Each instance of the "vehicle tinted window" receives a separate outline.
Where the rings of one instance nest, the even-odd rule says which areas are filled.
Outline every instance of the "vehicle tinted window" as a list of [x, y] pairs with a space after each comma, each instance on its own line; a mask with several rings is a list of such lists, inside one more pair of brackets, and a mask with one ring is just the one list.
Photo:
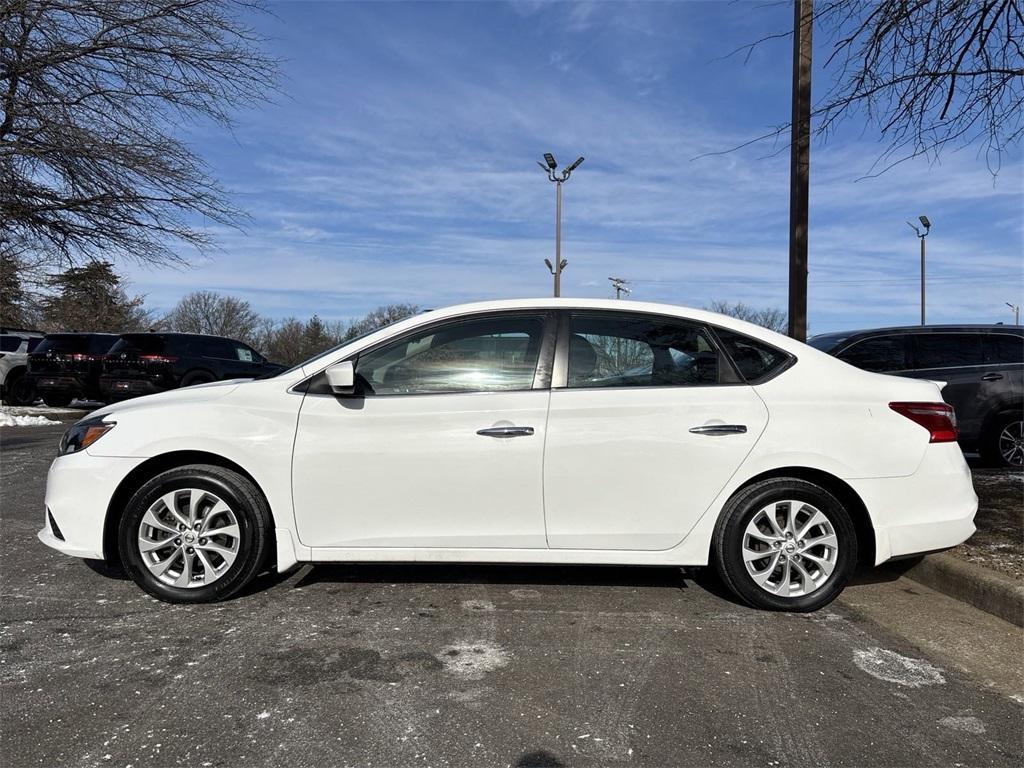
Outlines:
[[504, 317], [466, 320], [428, 329], [360, 356], [356, 366], [357, 381], [365, 393], [380, 395], [521, 390], [532, 388], [543, 335], [545, 322], [542, 316], [511, 315]]
[[221, 359], [238, 359], [233, 344], [223, 339], [207, 337], [194, 337], [189, 340], [193, 354], [202, 357], [207, 357]]
[[784, 366], [790, 358], [787, 354], [760, 341], [729, 330], [718, 328], [716, 332], [745, 381], [756, 381], [772, 374]]
[[915, 369], [925, 369], [971, 366], [983, 364], [982, 336], [978, 334], [950, 334], [937, 333], [933, 334], [915, 334]]
[[43, 353], [52, 352], [58, 354], [62, 354], [89, 353], [90, 335], [69, 335], [55, 335], [47, 336], [38, 346], [35, 351], [38, 353]]
[[28, 340], [27, 352], [32, 353], [39, 345], [43, 341], [42, 337], [33, 337]]
[[572, 387], [684, 386], [714, 384], [718, 382], [719, 363], [717, 351], [700, 327], [661, 318], [613, 314], [576, 314], [570, 319], [567, 386]]
[[120, 337], [109, 350], [109, 354], [131, 353], [136, 354], [158, 355], [166, 353], [166, 348], [165, 338], [157, 334], [133, 334]]
[[18, 350], [23, 340], [23, 338], [19, 336], [0, 336], [0, 352], [14, 352]]
[[1024, 363], [1024, 336], [1019, 336], [1007, 334], [993, 334], [985, 337], [984, 344], [986, 363], [996, 363], [1019, 364]]
[[838, 334], [824, 334], [815, 336], [808, 339], [806, 343], [814, 348], [824, 352], [830, 353], [844, 341], [848, 338], [847, 334], [840, 333]]
[[838, 358], [850, 364], [868, 371], [881, 372], [903, 370], [907, 369], [906, 358], [906, 339], [901, 336], [886, 336], [866, 339], [855, 343], [837, 355]]
[[259, 356], [250, 348], [241, 344], [233, 344], [234, 355], [236, 356], [239, 361], [252, 363], [253, 362], [259, 362]]

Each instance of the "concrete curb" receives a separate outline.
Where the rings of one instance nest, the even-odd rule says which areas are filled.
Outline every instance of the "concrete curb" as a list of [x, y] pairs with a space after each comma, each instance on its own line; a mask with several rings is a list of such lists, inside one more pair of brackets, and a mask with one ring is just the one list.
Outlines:
[[946, 554], [938, 553], [926, 557], [906, 571], [904, 575], [931, 588], [972, 605], [1018, 626], [1024, 627], [1024, 584], [1010, 577], [979, 565]]

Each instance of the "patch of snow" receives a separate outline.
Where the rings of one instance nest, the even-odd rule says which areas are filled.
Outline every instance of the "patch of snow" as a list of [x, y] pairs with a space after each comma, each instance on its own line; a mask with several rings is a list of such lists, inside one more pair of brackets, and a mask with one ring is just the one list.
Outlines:
[[938, 721], [940, 725], [952, 730], [956, 730], [978, 735], [986, 733], [986, 729], [982, 721], [976, 717], [964, 716], [951, 716], [943, 718]]
[[5, 408], [0, 408], [0, 426], [7, 427], [32, 426], [46, 426], [60, 423], [60, 422], [49, 419], [41, 415], [31, 415], [13, 412], [9, 409]]
[[875, 647], [865, 650], [854, 651], [854, 661], [858, 668], [877, 679], [907, 687], [916, 688], [929, 685], [942, 684], [946, 682], [941, 669], [935, 667], [926, 661], [903, 656], [893, 651]]

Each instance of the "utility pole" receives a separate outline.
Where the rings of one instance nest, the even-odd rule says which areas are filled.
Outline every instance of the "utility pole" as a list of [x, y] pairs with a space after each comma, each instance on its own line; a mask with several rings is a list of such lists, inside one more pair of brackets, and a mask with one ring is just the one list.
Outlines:
[[1020, 305], [1016, 305], [1006, 301], [1006, 306], [1008, 306], [1012, 311], [1014, 315], [1014, 324], [1019, 326], [1020, 322]]
[[622, 278], [610, 277], [607, 279], [611, 282], [616, 295], [615, 296], [616, 300], [620, 299], [623, 293], [627, 294], [631, 293], [631, 289], [628, 286], [629, 281]]
[[813, 0], [794, 0], [794, 30], [792, 96], [790, 206], [788, 336], [801, 341], [806, 341], [807, 306], [809, 178]]
[[925, 239], [929, 233], [931, 225], [930, 221], [927, 216], [922, 215], [918, 217], [920, 222], [924, 229], [923, 230], [915, 225], [908, 222], [907, 223], [915, 232], [919, 239], [920, 243], [920, 323], [923, 327], [926, 323], [926, 252]]
[[561, 228], [562, 189], [562, 184], [568, 180], [571, 174], [585, 159], [581, 156], [559, 174], [556, 173], [557, 164], [552, 153], [544, 153], [544, 163], [538, 161], [538, 165], [544, 170], [550, 181], [556, 184], [555, 248], [555, 260], [553, 265], [549, 259], [544, 260], [553, 277], [554, 289], [554, 296], [559, 298], [560, 294], [561, 273], [567, 265], [567, 261], [562, 259], [560, 252]]

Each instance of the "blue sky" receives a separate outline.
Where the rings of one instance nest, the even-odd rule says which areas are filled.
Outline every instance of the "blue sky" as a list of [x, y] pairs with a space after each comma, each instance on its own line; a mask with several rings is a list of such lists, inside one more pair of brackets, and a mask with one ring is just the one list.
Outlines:
[[[273, 103], [243, 111], [232, 134], [208, 125], [190, 126], [190, 142], [251, 218], [243, 231], [216, 229], [221, 249], [186, 270], [129, 268], [131, 284], [156, 309], [166, 309], [191, 289], [206, 288], [247, 298], [264, 315], [350, 319], [384, 303], [406, 301], [429, 307], [476, 299], [550, 295], [550, 277], [542, 260], [553, 255], [554, 190], [534, 161], [549, 150], [564, 164], [581, 154], [587, 158], [564, 189], [563, 296], [609, 297], [609, 275], [632, 280], [633, 298], [700, 306], [717, 299], [785, 308], [788, 249], [788, 152], [766, 143], [725, 155], [698, 157], [740, 143], [788, 120], [791, 44], [787, 39], [764, 44], [748, 61], [725, 53], [792, 22], [787, 5], [746, 2], [584, 3], [287, 3], [272, 5], [273, 15], [252, 20], [271, 39], [270, 52], [284, 60], [282, 92]], [[930, 322], [1011, 320], [1004, 302], [1024, 303], [1024, 165], [1019, 147], [1005, 158], [995, 180], [975, 147], [908, 162], [876, 178], [864, 178], [881, 149], [870, 129], [853, 119], [826, 144], [811, 149], [809, 322], [811, 332], [918, 321], [918, 243], [905, 222], [927, 213], [934, 225], [928, 241]], [[827, 74], [816, 69], [816, 93], [824, 92]]]

